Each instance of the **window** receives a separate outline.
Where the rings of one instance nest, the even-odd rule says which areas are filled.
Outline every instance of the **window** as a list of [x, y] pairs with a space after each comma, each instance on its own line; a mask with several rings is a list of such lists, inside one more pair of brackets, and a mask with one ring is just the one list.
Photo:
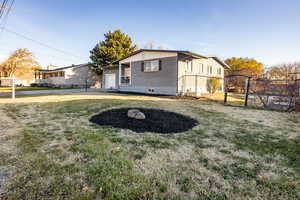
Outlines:
[[204, 71], [204, 65], [201, 63], [199, 63], [199, 73], [203, 73]]
[[60, 71], [59, 74], [60, 77], [64, 77], [64, 71]]
[[210, 66], [209, 69], [209, 73], [212, 74], [212, 66]]
[[160, 61], [158, 60], [153, 60], [149, 61], [145, 61], [143, 62], [143, 66], [142, 71], [145, 72], [155, 72], [160, 70]]
[[221, 68], [218, 68], [217, 73], [218, 71], [218, 75], [221, 75]]
[[121, 84], [130, 84], [131, 74], [131, 65], [127, 66], [129, 65], [124, 65], [126, 66], [122, 66], [121, 71]]
[[192, 72], [192, 61], [187, 61], [186, 68], [187, 73], [188, 72]]

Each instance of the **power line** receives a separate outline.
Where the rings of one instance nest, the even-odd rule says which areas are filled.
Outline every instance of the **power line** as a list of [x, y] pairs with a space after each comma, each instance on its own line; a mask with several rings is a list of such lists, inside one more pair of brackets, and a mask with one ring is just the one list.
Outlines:
[[8, 0], [4, 0], [2, 3], [0, 11], [0, 20], [3, 15], [4, 12], [5, 14], [5, 11]]
[[[5, 27], [7, 22], [7, 20], [10, 10], [11, 10], [15, 0], [12, 0], [10, 5], [9, 6], [5, 15], [3, 19], [2, 23], [0, 23], [0, 27]], [[3, 29], [1, 29], [0, 32], [0, 40], [3, 33]]]
[[66, 55], [71, 56], [82, 59], [86, 59], [82, 57], [81, 57], [65, 51], [57, 48], [55, 47], [53, 47], [47, 44], [36, 40], [24, 35], [11, 30], [8, 30], [8, 29], [4, 27], [0, 27], [0, 29], [5, 30], [5, 31], [13, 34], [22, 38], [33, 42], [45, 47], [56, 51], [62, 53]]
[[4, 24], [7, 19], [8, 16], [10, 11], [11, 11], [13, 5], [15, 1], [16, 0], [12, 0], [8, 7], [2, 8], [7, 10], [3, 18], [3, 20], [2, 24]]

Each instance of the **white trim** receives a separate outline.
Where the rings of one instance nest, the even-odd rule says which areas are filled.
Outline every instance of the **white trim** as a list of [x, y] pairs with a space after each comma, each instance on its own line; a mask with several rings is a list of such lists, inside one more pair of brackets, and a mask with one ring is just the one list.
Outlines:
[[120, 60], [119, 63], [124, 63], [140, 61], [147, 60], [157, 59], [161, 58], [170, 57], [174, 57], [178, 55], [177, 53], [171, 52], [140, 52], [140, 53], [133, 55], [123, 60]]

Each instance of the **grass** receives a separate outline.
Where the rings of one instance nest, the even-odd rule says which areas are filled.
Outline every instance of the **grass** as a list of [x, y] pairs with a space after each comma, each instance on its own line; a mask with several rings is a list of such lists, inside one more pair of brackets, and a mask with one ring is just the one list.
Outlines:
[[[25, 86], [21, 87], [16, 87], [15, 90], [18, 91], [28, 91], [43, 90], [48, 90], [59, 89], [61, 88], [56, 88], [40, 87], [34, 87]], [[12, 91], [12, 87], [0, 87], [0, 92], [10, 92]]]
[[[131, 95], [130, 99], [97, 99], [42, 103], [4, 104], [0, 106], [10, 121], [6, 123], [13, 128], [16, 121], [22, 128], [18, 130], [18, 137], [10, 138], [17, 145], [17, 152], [12, 152], [0, 162], [0, 166], [13, 166], [14, 176], [7, 186], [9, 190], [8, 195], [10, 199], [300, 199], [300, 193], [300, 153], [299, 116], [281, 112], [247, 109], [236, 107], [223, 106], [213, 102], [200, 100], [164, 101], [142, 100]], [[145, 134], [104, 126], [98, 126], [89, 122], [88, 119], [102, 110], [121, 107], [138, 107], [163, 109], [183, 114], [198, 120], [200, 124], [192, 130], [177, 134]], [[282, 118], [278, 124], [276, 118]], [[269, 116], [270, 121], [264, 116]]]

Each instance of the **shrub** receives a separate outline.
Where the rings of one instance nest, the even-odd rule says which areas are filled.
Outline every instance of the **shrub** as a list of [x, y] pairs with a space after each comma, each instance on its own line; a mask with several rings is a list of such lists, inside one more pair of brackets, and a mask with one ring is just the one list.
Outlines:
[[38, 83], [31, 83], [30, 86], [33, 87], [38, 87]]
[[221, 89], [221, 83], [219, 78], [209, 78], [208, 81], [208, 85], [210, 93], [212, 93], [212, 94], [216, 92], [216, 91]]

